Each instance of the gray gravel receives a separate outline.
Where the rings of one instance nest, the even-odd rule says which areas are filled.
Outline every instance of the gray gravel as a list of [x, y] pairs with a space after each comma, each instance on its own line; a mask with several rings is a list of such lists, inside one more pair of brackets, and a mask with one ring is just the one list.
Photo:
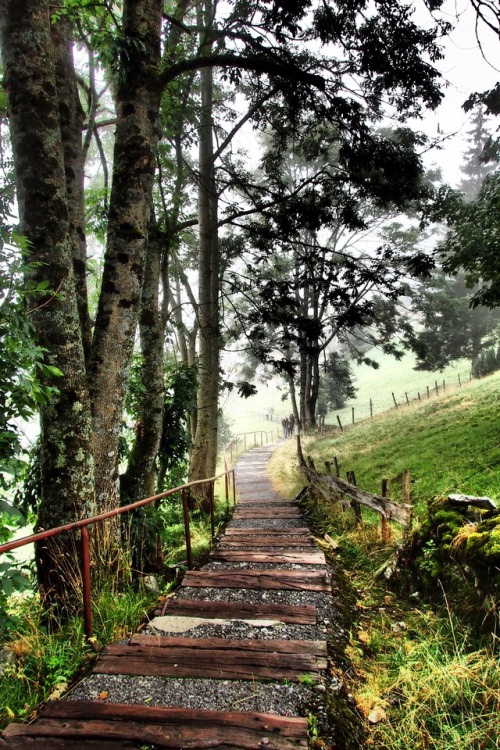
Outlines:
[[[324, 570], [325, 566], [321, 564], [304, 566], [303, 564], [287, 563], [268, 563], [244, 562], [212, 561], [203, 567], [203, 570], [214, 571], [219, 571], [227, 569], [258, 570], [274, 569], [279, 570]], [[209, 595], [207, 599], [211, 598]]]
[[284, 519], [274, 518], [276, 519], [235, 519], [231, 521], [230, 528], [246, 528], [253, 529], [257, 528], [270, 530], [271, 529], [281, 528], [286, 529], [301, 528], [305, 527], [305, 522], [302, 518], [292, 519], [294, 518]]
[[91, 675], [79, 684], [68, 696], [68, 700], [98, 700], [101, 693], [106, 692], [108, 701], [132, 704], [145, 704], [149, 706], [162, 706], [229, 711], [254, 711], [279, 714], [287, 716], [307, 714], [307, 709], [316, 688], [298, 683], [283, 684], [230, 680], [186, 679], [155, 677], [132, 677], [124, 675]]

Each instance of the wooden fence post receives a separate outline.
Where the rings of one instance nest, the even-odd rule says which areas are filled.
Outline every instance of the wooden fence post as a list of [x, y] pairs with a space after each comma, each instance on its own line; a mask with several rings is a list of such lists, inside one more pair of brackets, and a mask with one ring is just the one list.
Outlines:
[[430, 397], [430, 390], [428, 385], [427, 387], [427, 393], [429, 399]]
[[352, 408], [352, 424], [356, 423], [355, 422], [355, 411], [353, 406]]
[[338, 460], [336, 456], [333, 458], [335, 468], [336, 476], [339, 477], [340, 477], [340, 472]]
[[339, 415], [337, 415], [337, 420], [341, 431], [343, 431], [343, 429], [341, 421]]
[[396, 410], [398, 408], [398, 404], [396, 400], [396, 398], [394, 393], [393, 391], [392, 396], [395, 406]]
[[[352, 500], [351, 505], [354, 511], [356, 522], [358, 524], [362, 524], [362, 519], [361, 506], [359, 502]], [[347, 473], [347, 479], [352, 485], [356, 486], [356, 481], [355, 474], [352, 470]]]
[[370, 417], [373, 418], [373, 403], [371, 397], [370, 400]]
[[462, 385], [461, 378], [460, 374], [458, 374], [458, 377], [459, 387], [463, 386]]
[[[391, 537], [391, 530], [387, 518], [381, 514], [381, 536], [384, 543], [389, 541]], [[382, 481], [382, 486], [381, 493], [382, 497], [387, 498], [388, 496], [388, 481], [385, 477]]]
[[324, 463], [325, 465], [326, 473], [330, 475], [331, 475], [332, 471], [331, 470], [331, 462], [329, 461], [325, 461]]
[[410, 405], [409, 396], [408, 398], [408, 394], [406, 391], [405, 394], [406, 400], [408, 405]]
[[402, 486], [403, 490], [403, 503], [410, 504], [410, 472], [406, 468], [403, 472]]

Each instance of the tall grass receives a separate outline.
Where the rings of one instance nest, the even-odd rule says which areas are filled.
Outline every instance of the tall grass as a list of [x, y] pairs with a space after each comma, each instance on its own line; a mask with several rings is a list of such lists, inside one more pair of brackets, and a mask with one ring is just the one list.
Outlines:
[[[4, 653], [9, 660], [0, 675], [0, 728], [13, 719], [26, 719], [32, 715], [38, 705], [51, 697], [58, 697], [67, 688], [69, 683], [96, 656], [85, 639], [82, 618], [76, 616], [56, 629], [52, 626], [49, 633], [44, 617], [44, 613], [37, 596], [12, 598], [11, 614], [16, 617], [16, 627], [11, 629], [3, 644]], [[134, 630], [152, 608], [155, 600], [151, 593], [127, 587], [118, 592], [111, 588], [102, 590], [94, 595], [93, 608], [95, 630], [101, 645], [124, 637]]]

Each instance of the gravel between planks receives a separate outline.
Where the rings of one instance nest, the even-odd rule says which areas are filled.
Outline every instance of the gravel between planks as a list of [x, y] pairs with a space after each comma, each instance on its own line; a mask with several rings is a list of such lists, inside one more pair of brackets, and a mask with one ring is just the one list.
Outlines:
[[104, 702], [100, 696], [106, 695], [105, 700], [113, 703], [144, 704], [151, 706], [164, 706], [227, 711], [256, 711], [290, 716], [297, 715], [307, 715], [307, 707], [310, 703], [316, 690], [323, 690], [323, 686], [316, 688], [298, 683], [288, 684], [230, 680], [186, 679], [155, 677], [132, 677], [125, 675], [96, 675], [85, 678], [68, 696], [68, 700], [87, 700]]

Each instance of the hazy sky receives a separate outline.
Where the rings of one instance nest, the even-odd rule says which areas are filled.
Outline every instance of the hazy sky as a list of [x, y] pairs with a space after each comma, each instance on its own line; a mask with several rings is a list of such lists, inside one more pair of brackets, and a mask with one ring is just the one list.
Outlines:
[[439, 69], [448, 85], [445, 91], [445, 99], [438, 111], [427, 116], [424, 121], [415, 125], [431, 136], [438, 136], [438, 130], [445, 135], [457, 132], [457, 135], [443, 142], [441, 151], [433, 151], [426, 156], [427, 164], [435, 162], [442, 168], [444, 178], [453, 185], [461, 179], [460, 169], [466, 133], [470, 128], [467, 115], [461, 106], [471, 93], [491, 89], [500, 78], [500, 42], [497, 36], [482, 23], [478, 24], [478, 32], [486, 61], [481, 52], [476, 37], [476, 16], [470, 5], [469, 0], [449, 0], [443, 6], [448, 18], [456, 27], [446, 42], [445, 49], [445, 59], [438, 64]]

